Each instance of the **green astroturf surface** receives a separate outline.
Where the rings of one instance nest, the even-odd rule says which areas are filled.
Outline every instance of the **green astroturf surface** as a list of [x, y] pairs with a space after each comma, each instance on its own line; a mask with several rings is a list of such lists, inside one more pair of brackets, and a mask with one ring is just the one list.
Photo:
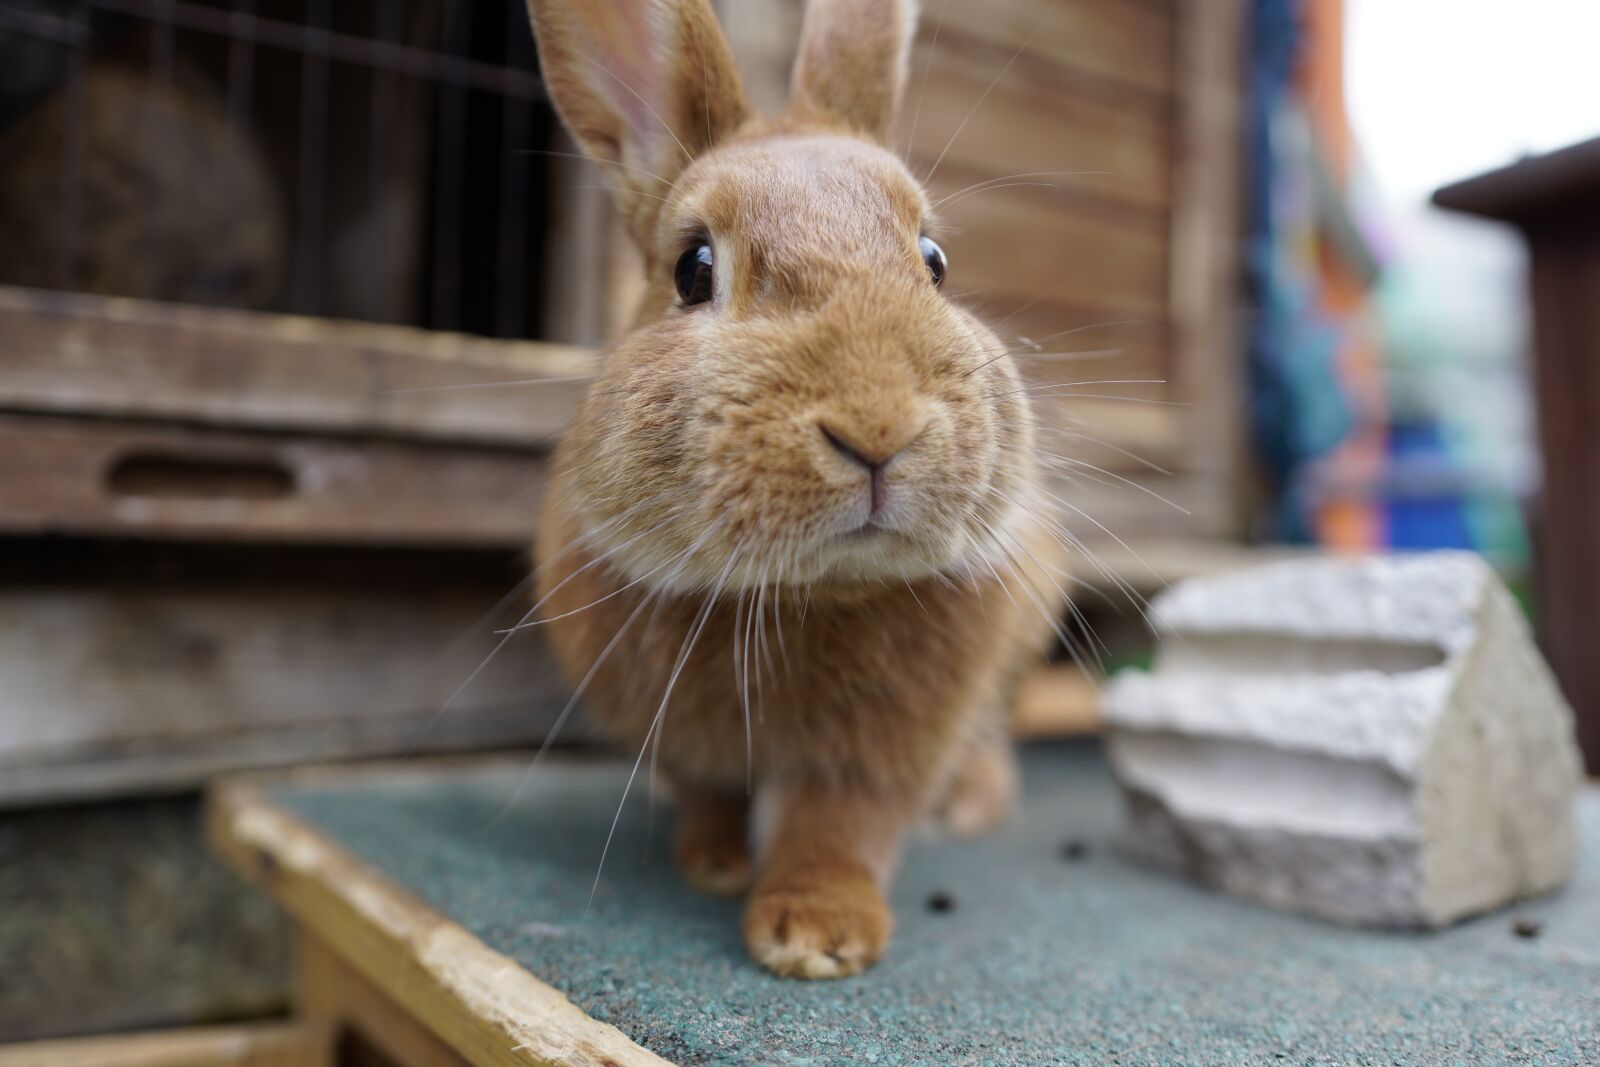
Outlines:
[[[1434, 934], [1377, 933], [1340, 928], [1235, 901], [1129, 865], [1113, 850], [1119, 803], [1097, 748], [1087, 745], [1034, 748], [1025, 759], [1026, 810], [1008, 831], [972, 843], [922, 837], [912, 843], [892, 895], [899, 925], [888, 955], [864, 976], [825, 984], [769, 977], [747, 960], [738, 935], [739, 902], [701, 897], [677, 879], [667, 856], [672, 813], [636, 781], [591, 906], [589, 891], [628, 768], [611, 763], [550, 761], [535, 772], [516, 806], [499, 819], [519, 775], [508, 768], [398, 777], [339, 788], [295, 788], [278, 794], [286, 807], [634, 1040], [680, 1064], [737, 1064], [1600, 1064], [1600, 793], [1590, 788], [1580, 814], [1586, 845], [1575, 882], [1564, 893]], [[1540, 937], [1515, 937], [1512, 916], [1542, 921]], [[1083, 841], [1088, 853], [1074, 862], [1060, 854], [1066, 841]], [[954, 906], [941, 912], [927, 906], [932, 895], [946, 894]]]

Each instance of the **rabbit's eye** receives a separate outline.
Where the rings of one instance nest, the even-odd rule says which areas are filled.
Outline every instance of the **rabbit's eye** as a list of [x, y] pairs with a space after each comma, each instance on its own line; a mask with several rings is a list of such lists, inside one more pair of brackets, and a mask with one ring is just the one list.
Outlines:
[[930, 273], [933, 282], [936, 287], [941, 286], [947, 273], [947, 260], [944, 251], [933, 239], [923, 235], [919, 241], [919, 247], [925, 263]]
[[713, 293], [713, 253], [710, 243], [701, 242], [685, 251], [677, 262], [675, 270], [676, 288], [684, 306], [692, 306], [711, 300]]

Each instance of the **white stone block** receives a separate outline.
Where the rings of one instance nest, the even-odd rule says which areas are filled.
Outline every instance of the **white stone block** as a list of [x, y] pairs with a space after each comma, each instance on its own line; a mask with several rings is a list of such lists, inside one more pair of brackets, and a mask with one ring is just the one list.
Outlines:
[[1134, 855], [1243, 897], [1336, 920], [1382, 926], [1433, 927], [1562, 885], [1574, 862], [1574, 805], [1582, 774], [1571, 715], [1512, 598], [1489, 566], [1471, 553], [1314, 559], [1190, 581], [1157, 598], [1151, 613], [1161, 640], [1153, 672], [1122, 672], [1103, 693], [1109, 753], [1128, 805], [1127, 847]]

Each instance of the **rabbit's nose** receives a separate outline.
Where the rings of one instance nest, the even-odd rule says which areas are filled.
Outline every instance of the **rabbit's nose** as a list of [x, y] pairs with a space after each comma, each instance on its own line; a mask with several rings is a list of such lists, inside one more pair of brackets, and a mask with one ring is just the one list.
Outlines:
[[879, 427], [869, 432], [843, 430], [835, 424], [824, 421], [817, 424], [832, 449], [846, 459], [866, 470], [869, 476], [870, 512], [875, 517], [887, 508], [888, 491], [884, 469], [920, 437], [923, 427]]
[[835, 450], [845, 457], [870, 469], [886, 466], [912, 443], [916, 435], [852, 434], [823, 421], [819, 426], [824, 436]]

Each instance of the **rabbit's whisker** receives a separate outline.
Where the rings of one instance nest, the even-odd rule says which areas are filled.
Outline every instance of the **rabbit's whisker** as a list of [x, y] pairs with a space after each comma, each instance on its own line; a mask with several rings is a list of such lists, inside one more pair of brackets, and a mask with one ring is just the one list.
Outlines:
[[903, 582], [908, 592], [914, 601], [925, 616], [929, 616], [930, 614], [927, 608], [917, 594], [902, 563], [899, 568]]
[[[527, 626], [547, 600], [570, 580], [591, 567], [609, 558], [609, 554], [601, 554], [570, 575], [540, 599], [509, 629], [498, 631], [500, 639], [431, 716], [424, 733], [443, 715], [450, 709], [461, 696], [482, 674], [499, 655], [517, 632]], [[534, 574], [570, 553], [587, 535], [579, 534], [552, 557], [540, 562]], [[597, 532], [628, 517], [629, 513], [625, 512], [597, 528]], [[653, 504], [662, 498], [663, 494], [657, 494], [635, 506], [642, 508]], [[618, 547], [617, 552], [631, 544], [641, 534]]]
[[[1110, 650], [1084, 617], [1072, 598], [1056, 579], [1049, 568], [1014, 534], [1009, 536], [1010, 544], [1024, 553], [1052, 585], [1077, 623], [1089, 637], [1096, 666], [1104, 673], [1103, 655], [1110, 655]], [[1066, 547], [1073, 547], [1070, 543], [1062, 540], [1065, 530], [1051, 517], [1043, 515], [1002, 493], [1002, 497], [1038, 523], [1054, 538]], [[1050, 617], [1048, 610], [1041, 604], [1018, 568], [1026, 592], [1041, 612]], [[1052, 626], [1064, 645], [1077, 661], [1082, 662], [1072, 642], [1066, 640], [1064, 631]]]
[[[1083, 557], [1106, 582], [1127, 598], [1130, 605], [1144, 617], [1144, 609], [1136, 591], [1109, 567], [1089, 545], [1054, 518], [1042, 515], [1017, 502], [1015, 505], [1038, 521], [1057, 542], [1070, 551]], [[1109, 656], [1109, 650], [1072, 598], [1067, 597], [1065, 601], [1067, 609], [1079, 627]], [[1069, 643], [1067, 647], [1080, 664], [1084, 661]], [[1116, 605], [1102, 592], [1100, 598], [1112, 607]], [[1104, 664], [1096, 654], [1096, 664], [1103, 672]], [[1088, 589], [1095, 589], [1083, 582], [1076, 582]]]
[[1121, 475], [1078, 458], [1041, 451], [1037, 456], [1051, 465], [1057, 466], [1064, 465], [1072, 469], [1093, 471], [1126, 486], [1147, 494], [1166, 506], [1186, 516], [1193, 515], [1190, 510], [1158, 493], [1150, 487]]
[[622, 797], [603, 846], [589, 897], [591, 907], [599, 885], [608, 853], [633, 783], [643, 762], [645, 754], [661, 726], [677, 681], [712, 612], [722, 586], [737, 559], [731, 556], [713, 590], [706, 595], [684, 640], [668, 679], [662, 699], [646, 733], [638, 755], [625, 784]]
[[968, 198], [986, 192], [1010, 188], [1029, 187], [1053, 189], [1059, 190], [1064, 187], [1059, 183], [1037, 182], [1008, 182], [995, 184], [986, 184], [968, 191], [960, 195], [953, 195], [940, 201], [940, 206], [947, 205], [953, 206]]
[[[675, 190], [680, 189], [675, 183], [645, 168], [614, 161], [608, 161], [606, 166], [641, 174]], [[593, 164], [594, 160], [584, 154], [550, 150], [521, 149], [513, 153], [521, 155], [539, 155], [571, 159]]]
[[[1063, 507], [1086, 520], [1110, 538], [1137, 562], [1158, 582], [1165, 586], [1165, 582], [1161, 575], [1142, 558], [1128, 543], [1091, 515], [1045, 488], [1040, 487], [1040, 491], [1050, 497]], [[1112, 574], [1108, 568], [1105, 572], [1108, 578], [1115, 577], [1120, 587], [1140, 609], [1148, 621], [1148, 601], [1131, 588], [1125, 580]]]
[[[1004, 556], [1008, 571], [1016, 580], [1017, 585], [1057, 638], [1075, 659], [1079, 658], [1079, 650], [1051, 611], [1042, 604], [1031, 587], [1032, 583], [1022, 571], [1011, 547], [1016, 544], [1015, 535], [1007, 534], [1004, 538], [983, 516], [975, 516], [976, 520], [988, 534], [993, 544]], [[1024, 610], [1011, 591], [1010, 584], [1000, 574], [986, 555], [983, 559], [984, 564], [994, 577], [1001, 590], [1019, 612]], [[1096, 651], [1093, 656], [1099, 663], [1099, 655]]]
[[665, 131], [673, 140], [682, 153], [686, 162], [692, 164], [694, 160], [692, 155], [672, 128], [649, 101], [623, 79], [619, 77], [602, 63], [592, 57], [585, 56], [585, 58], [638, 100], [660, 124]]
[[659, 595], [659, 590], [642, 598], [593, 662], [554, 721], [530, 763], [524, 768], [511, 795], [491, 822], [491, 826], [498, 824], [520, 801], [535, 769], [541, 764], [563, 726], [574, 711], [587, 688], [623, 637], [654, 596]]
[[1053, 363], [1084, 362], [1116, 358], [1125, 351], [1121, 348], [1050, 352], [1034, 350], [1014, 350], [1007, 353], [1015, 358], [1034, 360]]
[[1173, 401], [1150, 398], [1106, 394], [1050, 391], [1055, 389], [1068, 387], [1043, 386], [1032, 390], [1023, 389], [1012, 392], [1001, 392], [986, 394], [989, 399], [1025, 393], [1034, 399], [1089, 399], [1141, 404], [1168, 407], [1188, 407], [1188, 403], [1184, 401]]
[[669, 198], [638, 189], [617, 189], [610, 186], [593, 184], [580, 184], [567, 187], [571, 190], [598, 190], [607, 192], [620, 196], [640, 196], [656, 200], [664, 204], [669, 202]]
[[568, 375], [549, 377], [464, 383], [456, 383], [434, 386], [409, 387], [384, 390], [385, 395], [395, 395], [484, 389], [533, 385], [544, 385], [591, 381], [593, 375]]
[[1086, 433], [1061, 426], [1041, 427], [1046, 432], [1058, 433], [1070, 439], [1087, 442], [1114, 452], [1156, 473], [1173, 477], [1173, 471], [1123, 447]]
[[924, 185], [930, 182], [944, 159], [988, 97], [1001, 81], [1016, 61], [1031, 44], [1048, 19], [1059, 6], [1060, 0], [1054, 0], [1050, 7], [1038, 21], [1025, 39], [1016, 49], [979, 98], [967, 115], [958, 126], [923, 180]]
[[643, 596], [633, 610], [592, 663], [550, 728], [531, 762], [525, 767], [511, 796], [490, 824], [495, 825], [516, 806], [530, 781], [533, 772], [543, 760], [594, 678], [638, 617], [653, 600], [659, 602], [669, 585], [687, 566], [698, 547], [698, 543], [684, 550], [675, 558], [676, 568], [660, 586]]
[[720, 521], [711, 526], [687, 549], [678, 556], [671, 558], [614, 590], [586, 604], [559, 614], [521, 622], [503, 633], [512, 633], [520, 630], [535, 628], [574, 616], [616, 597], [644, 583], [666, 568], [690, 557], [701, 548], [721, 528]]
[[[435, 662], [447, 662], [486, 625], [492, 625], [505, 609], [522, 597], [536, 580], [538, 569], [533, 569], [519, 581], [490, 608], [472, 623], [435, 658]], [[411, 759], [458, 694], [470, 678], [430, 715], [401, 755], [402, 759]]]
[[[1065, 329], [1038, 339], [1030, 339], [1025, 347], [1037, 350], [1045, 343], [1064, 337], [1072, 336], [1089, 331], [1113, 327], [1145, 324], [1156, 320], [1138, 320], [1131, 319], [1103, 321]], [[1018, 350], [1008, 349], [966, 372], [962, 377], [968, 377], [1003, 358], [1016, 355]], [[1031, 302], [1010, 314], [1014, 315], [1031, 306]]]
[[1168, 383], [1163, 379], [1097, 379], [1023, 386], [1017, 389], [992, 394], [988, 396], [1029, 395], [1041, 395], [1045, 390], [1110, 385], [1164, 385]]
[[937, 47], [944, 16], [940, 14], [936, 22], [929, 46], [928, 57], [924, 70], [911, 125], [909, 130], [903, 154], [908, 160], [915, 142], [915, 137], [920, 120], [920, 116], [933, 61], [937, 52]]
[[749, 699], [747, 649], [746, 590], [741, 589], [737, 598], [732, 635], [733, 654], [732, 659], [736, 690], [739, 694], [745, 739], [747, 772], [746, 776], [747, 796], [753, 795], [753, 738]]

